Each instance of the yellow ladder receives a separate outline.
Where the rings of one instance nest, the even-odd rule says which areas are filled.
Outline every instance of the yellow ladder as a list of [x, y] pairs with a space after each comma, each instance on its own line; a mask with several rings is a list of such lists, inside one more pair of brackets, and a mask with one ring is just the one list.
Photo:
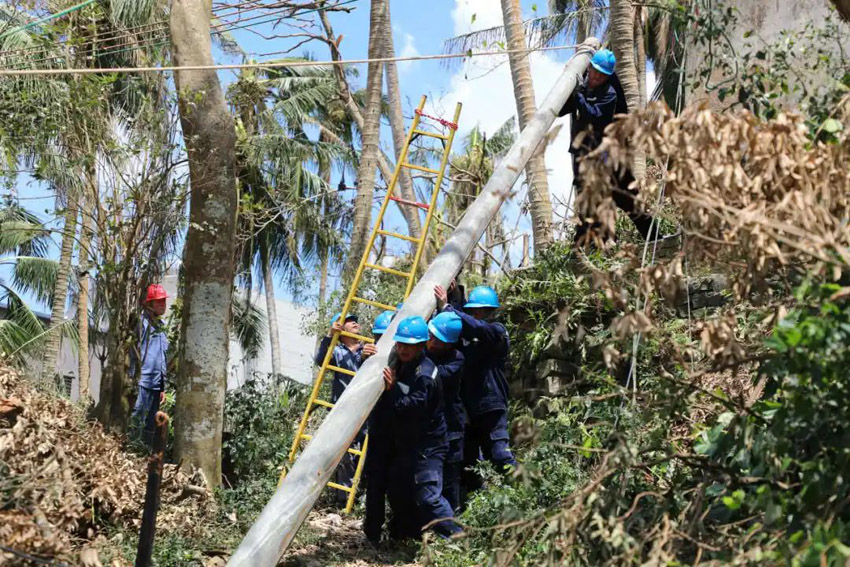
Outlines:
[[[394, 306], [358, 296], [357, 292], [365, 269], [377, 270], [408, 279], [404, 296], [408, 296], [414, 284], [434, 210], [455, 135], [462, 105], [457, 104], [452, 122], [426, 115], [423, 111], [427, 97], [423, 95], [415, 113], [412, 124], [373, 228], [366, 248], [359, 264], [338, 321], [344, 322], [353, 304], [358, 303], [384, 310], [397, 310]], [[374, 338], [342, 331], [334, 332], [297, 430], [289, 455], [289, 464], [294, 461], [303, 441], [309, 441], [313, 437], [304, 433], [310, 416], [316, 405], [331, 409], [335, 405], [318, 397], [324, 378], [329, 371], [353, 376], [355, 372], [332, 365], [331, 360], [340, 335], [356, 339], [365, 343], [374, 343]], [[412, 266], [408, 272], [370, 263], [369, 257], [378, 235], [395, 238], [414, 243], [416, 247]], [[412, 206], [426, 210], [426, 217], [419, 237], [388, 231], [381, 228], [386, 211], [391, 200], [402, 206]], [[406, 200], [394, 196], [400, 172], [402, 167], [437, 175], [428, 204]], [[410, 145], [419, 136], [440, 139], [443, 149], [438, 170], [407, 162]], [[353, 507], [358, 486], [363, 470], [368, 443], [368, 434], [360, 450], [349, 448], [348, 452], [358, 458], [351, 487], [329, 481], [327, 486], [348, 493], [345, 512], [350, 513]], [[419, 128], [422, 118], [433, 119], [447, 129], [447, 134], [428, 131]], [[280, 476], [281, 481], [286, 473], [285, 467]]]

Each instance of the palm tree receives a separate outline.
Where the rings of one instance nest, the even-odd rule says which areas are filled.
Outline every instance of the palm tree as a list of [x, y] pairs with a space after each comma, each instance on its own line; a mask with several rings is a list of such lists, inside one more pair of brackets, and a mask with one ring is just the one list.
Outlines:
[[[528, 54], [515, 52], [526, 48], [526, 41], [522, 23], [521, 12], [519, 0], [502, 0], [502, 9], [505, 25], [505, 34], [509, 51], [508, 55], [520, 128], [522, 130], [536, 112], [536, 106]], [[532, 218], [534, 245], [536, 250], [542, 250], [552, 242], [553, 238], [551, 198], [550, 200], [544, 155], [545, 148], [541, 146], [530, 159], [526, 168], [526, 174], [528, 181], [529, 206]]]
[[[395, 158], [399, 159], [405, 143], [406, 139], [397, 66], [395, 62], [389, 61], [384, 64], [387, 88], [388, 115], [391, 128]], [[382, 29], [384, 42], [383, 57], [388, 58], [394, 58], [393, 30], [391, 23], [390, 6], [387, 2], [386, 9], [386, 22]], [[402, 198], [409, 201], [416, 201], [413, 180], [409, 170], [402, 167], [399, 176], [398, 184]], [[410, 235], [418, 238], [422, 230], [418, 208], [402, 206], [401, 211], [407, 223]], [[423, 251], [423, 260], [426, 265], [431, 252], [427, 246]], [[388, 184], [391, 180], [385, 180]]]
[[0, 291], [7, 312], [6, 317], [0, 321], [0, 359], [23, 363], [26, 355], [35, 353], [42, 348], [47, 333], [37, 316], [21, 298], [19, 292], [28, 292], [42, 300], [49, 301], [56, 276], [56, 262], [46, 258], [51, 243], [50, 232], [36, 215], [14, 204], [0, 208], [0, 265], [13, 265], [12, 282], [0, 281]]
[[[349, 254], [345, 271], [346, 278], [352, 278], [367, 248], [371, 222], [372, 202], [375, 180], [375, 171], [380, 153], [379, 141], [383, 68], [379, 62], [370, 62], [368, 66], [366, 94], [367, 98], [364, 110], [364, 123], [361, 134], [361, 152], [357, 178], [357, 194], [355, 198]], [[368, 54], [370, 59], [379, 59], [383, 51], [383, 30], [387, 23], [388, 0], [371, 0], [369, 43]]]
[[[516, 139], [516, 121], [512, 118], [507, 121], [489, 138], [476, 126], [465, 136], [463, 153], [453, 155], [450, 162], [450, 170], [452, 181], [450, 188], [446, 196], [441, 214], [450, 225], [456, 225], [467, 209], [479, 194], [489, 179], [501, 156], [505, 154]], [[485, 247], [488, 251], [500, 245], [505, 239], [502, 222], [491, 222], [485, 234]], [[489, 256], [485, 255], [479, 265], [483, 276], [489, 272], [490, 262]], [[435, 243], [438, 248], [442, 245], [442, 240], [449, 235], [435, 229], [436, 236], [439, 240]], [[471, 260], [467, 270], [471, 271], [474, 267]], [[501, 245], [506, 247], [507, 243]]]
[[[40, 176], [55, 187], [65, 203], [58, 275], [53, 292], [51, 326], [62, 325], [69, 284], [71, 259], [76, 238], [79, 213], [83, 210], [81, 260], [87, 260], [93, 218], [85, 212], [94, 209], [94, 192], [89, 190], [97, 152], [112, 139], [114, 119], [123, 116], [123, 124], [131, 124], [125, 119], [135, 115], [142, 91], [151, 80], [124, 74], [109, 82], [93, 76], [49, 80], [44, 82], [11, 81], [5, 92], [10, 102], [24, 101], [24, 113], [18, 106], [16, 114], [39, 124], [30, 130], [34, 138], [24, 151], [19, 146], [15, 152], [38, 164]], [[4, 66], [125, 66], [147, 61], [161, 51], [151, 44], [150, 32], [135, 33], [139, 27], [163, 15], [165, 6], [160, 0], [116, 0], [105, 5], [98, 3], [71, 8], [64, 17], [52, 20], [48, 24], [3, 36]], [[43, 375], [53, 375], [60, 346], [59, 333], [50, 333], [44, 349]], [[88, 270], [83, 270], [77, 318], [81, 328], [86, 328], [88, 320]], [[81, 387], [85, 395], [88, 371], [88, 333], [83, 332], [80, 362]], [[26, 102], [34, 99], [44, 101], [39, 108], [27, 109]], [[66, 163], [57, 168], [55, 158], [64, 158]], [[30, 52], [36, 45], [39, 50], [34, 58]]]
[[[273, 375], [281, 376], [280, 340], [277, 325], [273, 274], [278, 273], [289, 283], [301, 271], [302, 259], [311, 260], [318, 250], [327, 249], [335, 235], [332, 221], [321, 215], [330, 189], [327, 182], [312, 170], [345, 154], [346, 147], [325, 140], [321, 135], [319, 142], [312, 142], [303, 130], [306, 124], [321, 124], [324, 109], [336, 94], [336, 84], [332, 71], [319, 67], [297, 67], [262, 72], [260, 77], [252, 71], [244, 72], [230, 89], [228, 95], [240, 125], [238, 147], [243, 206], [247, 213], [242, 215], [240, 231], [246, 239], [239, 251], [241, 279], [250, 292], [255, 271], [266, 298]], [[271, 218], [250, 214], [253, 209], [272, 214]]]

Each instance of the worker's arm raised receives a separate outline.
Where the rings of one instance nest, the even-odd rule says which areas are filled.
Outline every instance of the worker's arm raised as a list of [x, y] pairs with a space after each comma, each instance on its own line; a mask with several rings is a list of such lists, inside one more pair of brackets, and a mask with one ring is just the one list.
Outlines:
[[617, 98], [616, 93], [613, 89], [609, 89], [605, 94], [601, 96], [592, 104], [588, 102], [584, 94], [580, 93], [576, 94], [576, 108], [587, 117], [595, 119], [604, 119], [610, 122], [615, 114]]
[[462, 320], [463, 324], [462, 332], [461, 336], [467, 340], [477, 339], [492, 344], [497, 344], [505, 340], [506, 334], [504, 326], [498, 323], [493, 323], [477, 319], [463, 311], [459, 311], [448, 305], [445, 309], [446, 311], [451, 310], [458, 314]]
[[318, 349], [314, 358], [314, 363], [320, 367], [323, 363], [332, 339], [332, 338], [327, 336], [322, 338]]

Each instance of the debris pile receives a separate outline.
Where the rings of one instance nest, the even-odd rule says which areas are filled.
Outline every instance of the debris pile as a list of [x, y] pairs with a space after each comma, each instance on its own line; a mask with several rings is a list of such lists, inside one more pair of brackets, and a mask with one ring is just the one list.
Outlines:
[[[146, 483], [146, 459], [123, 452], [120, 441], [103, 430], [99, 424], [86, 421], [83, 410], [66, 399], [39, 391], [10, 368], [0, 365], [0, 515], [0, 566], [20, 564], [21, 553], [48, 558], [69, 559], [86, 546], [109, 524], [137, 528], [140, 523]], [[157, 532], [178, 530], [189, 535], [202, 528], [205, 519], [214, 513], [214, 501], [204, 489], [200, 473], [190, 474], [174, 465], [166, 465], [163, 476], [160, 510], [157, 523]]]

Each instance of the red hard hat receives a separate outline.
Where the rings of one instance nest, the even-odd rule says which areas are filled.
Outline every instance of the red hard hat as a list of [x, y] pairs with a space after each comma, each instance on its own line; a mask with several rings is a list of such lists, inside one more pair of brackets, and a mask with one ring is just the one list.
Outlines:
[[149, 302], [155, 300], [166, 299], [168, 296], [163, 286], [158, 284], [152, 284], [147, 288], [147, 292], [145, 302]]

